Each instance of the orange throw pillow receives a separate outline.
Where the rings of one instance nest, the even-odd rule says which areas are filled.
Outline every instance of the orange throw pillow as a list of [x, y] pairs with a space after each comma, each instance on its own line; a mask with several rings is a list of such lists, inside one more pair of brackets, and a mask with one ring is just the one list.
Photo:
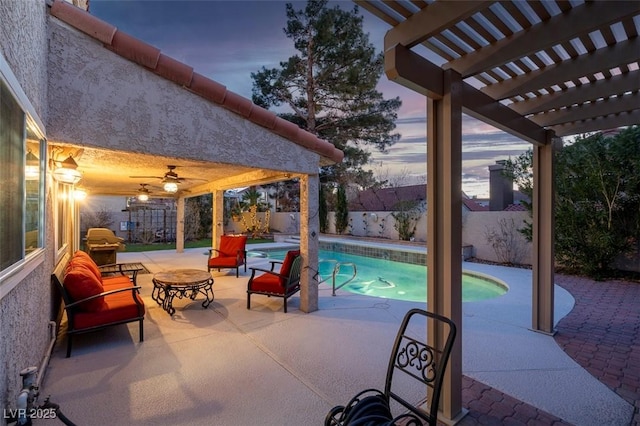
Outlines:
[[[73, 301], [77, 301], [102, 293], [104, 290], [101, 282], [89, 268], [77, 265], [67, 271], [64, 281], [64, 287], [69, 294]], [[90, 301], [78, 305], [79, 310], [91, 312], [99, 310], [104, 307], [104, 297], [99, 297]]]
[[74, 256], [69, 263], [68, 270], [72, 269], [77, 266], [80, 267], [85, 267], [91, 271], [96, 277], [100, 281], [102, 280], [102, 276], [100, 271], [98, 267], [94, 261], [90, 257], [80, 256]]

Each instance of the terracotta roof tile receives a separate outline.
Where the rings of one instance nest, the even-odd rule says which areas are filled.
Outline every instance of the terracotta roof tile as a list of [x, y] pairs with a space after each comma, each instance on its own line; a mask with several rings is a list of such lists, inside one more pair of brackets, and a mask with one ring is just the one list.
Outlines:
[[217, 82], [207, 78], [196, 72], [194, 72], [192, 77], [191, 84], [189, 87], [190, 90], [208, 100], [219, 104], [223, 104], [227, 91], [225, 86]]
[[119, 55], [136, 63], [155, 71], [160, 55], [160, 50], [147, 43], [144, 42], [121, 31], [116, 31], [113, 38], [111, 45], [106, 47], [112, 50]]
[[193, 68], [166, 55], [160, 53], [160, 55], [156, 69], [157, 74], [180, 85], [188, 87], [191, 83], [193, 76]]
[[317, 142], [318, 138], [314, 135], [308, 132], [304, 131], [299, 131], [298, 136], [301, 145], [311, 150], [317, 150]]
[[255, 123], [272, 130], [275, 126], [277, 118], [278, 118], [276, 114], [266, 109], [256, 105], [255, 104], [248, 118]]
[[345, 154], [329, 142], [321, 139], [297, 126], [254, 104], [250, 100], [230, 91], [223, 85], [193, 71], [193, 68], [161, 53], [160, 50], [119, 30], [115, 27], [91, 15], [87, 12], [62, 0], [54, 0], [50, 14], [103, 43], [105, 47], [117, 54], [142, 66], [164, 78], [182, 86], [201, 97], [230, 110], [269, 130], [325, 157], [334, 162], [341, 162]]
[[249, 117], [252, 108], [254, 104], [249, 100], [231, 91], [227, 91], [226, 95], [224, 99], [223, 106], [232, 111], [246, 118]]
[[51, 7], [51, 14], [61, 20], [71, 25], [81, 31], [105, 44], [110, 45], [117, 30], [116, 27], [90, 15], [81, 9], [70, 5], [63, 1], [55, 1]]
[[295, 124], [279, 117], [277, 117], [273, 131], [281, 136], [285, 137], [285, 138], [293, 140], [297, 138], [300, 128]]

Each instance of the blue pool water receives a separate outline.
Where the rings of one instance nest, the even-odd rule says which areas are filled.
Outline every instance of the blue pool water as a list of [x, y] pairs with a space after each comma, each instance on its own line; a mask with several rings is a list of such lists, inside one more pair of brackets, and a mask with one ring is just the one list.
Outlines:
[[[340, 266], [336, 279], [336, 287], [353, 277], [353, 268], [350, 264], [354, 264], [357, 271], [356, 278], [341, 288], [350, 292], [377, 297], [416, 302], [422, 302], [426, 300], [426, 294], [427, 270], [425, 266], [335, 252], [321, 250], [319, 256], [319, 272], [321, 277], [330, 287], [332, 283], [332, 275], [335, 267], [339, 262]], [[487, 277], [483, 277], [468, 273], [463, 273], [462, 294], [463, 302], [483, 300], [498, 297], [506, 293], [508, 289], [503, 285]], [[267, 252], [268, 257], [280, 260], [284, 259], [286, 251]]]

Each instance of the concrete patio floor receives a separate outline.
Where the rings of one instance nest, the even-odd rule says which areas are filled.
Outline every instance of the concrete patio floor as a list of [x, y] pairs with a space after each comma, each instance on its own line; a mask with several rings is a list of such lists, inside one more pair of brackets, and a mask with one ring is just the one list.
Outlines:
[[[246, 309], [246, 285], [250, 271], [235, 279], [235, 271], [213, 272], [215, 301], [205, 310], [198, 301], [175, 300], [177, 311], [172, 318], [151, 299], [152, 273], [174, 268], [206, 268], [206, 249], [187, 249], [182, 255], [171, 251], [118, 254], [118, 262], [142, 262], [151, 273], [138, 276], [147, 308], [144, 343], [138, 343], [137, 325], [121, 326], [75, 338], [72, 358], [64, 358], [65, 339], [59, 339], [51, 358], [41, 392], [60, 405], [63, 412], [78, 425], [158, 425], [303, 425], [322, 424], [325, 415], [333, 405], [346, 403], [354, 393], [368, 387], [382, 387], [391, 345], [405, 311], [425, 304], [367, 297], [341, 291], [333, 298], [327, 284], [320, 285], [320, 309], [308, 315], [298, 310], [298, 295], [290, 299], [288, 314], [282, 312], [282, 300], [254, 295], [251, 310]], [[531, 301], [531, 270], [465, 263], [462, 268], [489, 274], [509, 284], [510, 292], [494, 300], [464, 303], [462, 331], [466, 397], [489, 388], [504, 393], [531, 412], [529, 419], [544, 425], [558, 420], [577, 425], [629, 425], [635, 408], [569, 358], [552, 337], [530, 331]], [[567, 291], [556, 285], [556, 322], [572, 310], [574, 300]], [[472, 423], [499, 424], [505, 420], [491, 415]], [[249, 258], [249, 266], [267, 266], [267, 259]], [[513, 424], [527, 424], [521, 417], [512, 414]], [[482, 411], [482, 403], [470, 408]]]

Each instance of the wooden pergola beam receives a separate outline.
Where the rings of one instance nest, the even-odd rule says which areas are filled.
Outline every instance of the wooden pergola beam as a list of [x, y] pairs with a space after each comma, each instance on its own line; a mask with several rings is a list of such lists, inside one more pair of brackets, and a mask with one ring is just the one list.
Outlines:
[[628, 113], [622, 113], [605, 117], [601, 117], [594, 119], [560, 125], [552, 126], [551, 129], [555, 132], [557, 136], [561, 137], [583, 133], [598, 131], [604, 129], [612, 129], [624, 126], [636, 125], [636, 124], [640, 123], [640, 110], [635, 110]]
[[640, 109], [640, 93], [635, 93], [626, 95], [622, 97], [611, 98], [600, 101], [573, 107], [557, 110], [546, 113], [533, 116], [530, 120], [544, 127], [584, 120], [600, 115], [604, 117], [609, 115], [616, 114], [636, 109]]
[[640, 60], [640, 36], [636, 38], [617, 43], [615, 45], [599, 49], [590, 54], [567, 60], [504, 81], [499, 83], [484, 87], [482, 91], [494, 99], [499, 100], [546, 88], [585, 76], [614, 68]]
[[384, 41], [384, 47], [385, 51], [398, 44], [410, 48], [423, 42], [433, 35], [438, 34], [460, 21], [490, 6], [494, 1], [465, 0], [463, 1], [456, 1], [456, 7], [452, 8], [447, 2], [441, 1], [437, 1], [425, 7], [421, 10], [415, 13], [404, 21], [396, 25], [385, 34]]
[[[536, 145], [544, 145], [547, 141], [546, 133], [544, 129], [488, 96], [467, 83], [462, 83], [463, 94], [463, 111], [471, 116], [475, 117], [517, 137]], [[388, 78], [393, 81], [437, 101], [443, 97], [443, 70], [439, 67], [405, 47], [401, 45], [396, 45], [385, 52], [385, 71]]]
[[385, 51], [384, 62], [385, 73], [388, 79], [432, 99], [441, 99], [443, 95], [443, 72], [441, 68], [415, 53], [408, 48], [402, 45], [394, 45]]
[[557, 45], [561, 43], [592, 32], [604, 24], [617, 22], [637, 14], [640, 10], [640, 2], [620, 1], [611, 1], [609, 2], [587, 2], [580, 6], [574, 8], [564, 14], [559, 14], [546, 21], [541, 22], [533, 26], [480, 49], [474, 51], [460, 58], [447, 63], [444, 67], [453, 69], [460, 73], [464, 78], [508, 63]]
[[545, 129], [539, 126], [530, 120], [521, 116], [508, 107], [495, 100], [465, 82], [463, 85], [463, 110], [466, 114], [492, 125], [497, 128], [535, 145], [540, 146], [548, 142]]
[[583, 103], [587, 101], [608, 97], [614, 94], [622, 94], [631, 91], [636, 90], [640, 76], [640, 71], [634, 71], [614, 76], [608, 79], [599, 80], [593, 83], [577, 86], [561, 91], [523, 101], [510, 104], [509, 107], [521, 115], [535, 114], [536, 113]]

